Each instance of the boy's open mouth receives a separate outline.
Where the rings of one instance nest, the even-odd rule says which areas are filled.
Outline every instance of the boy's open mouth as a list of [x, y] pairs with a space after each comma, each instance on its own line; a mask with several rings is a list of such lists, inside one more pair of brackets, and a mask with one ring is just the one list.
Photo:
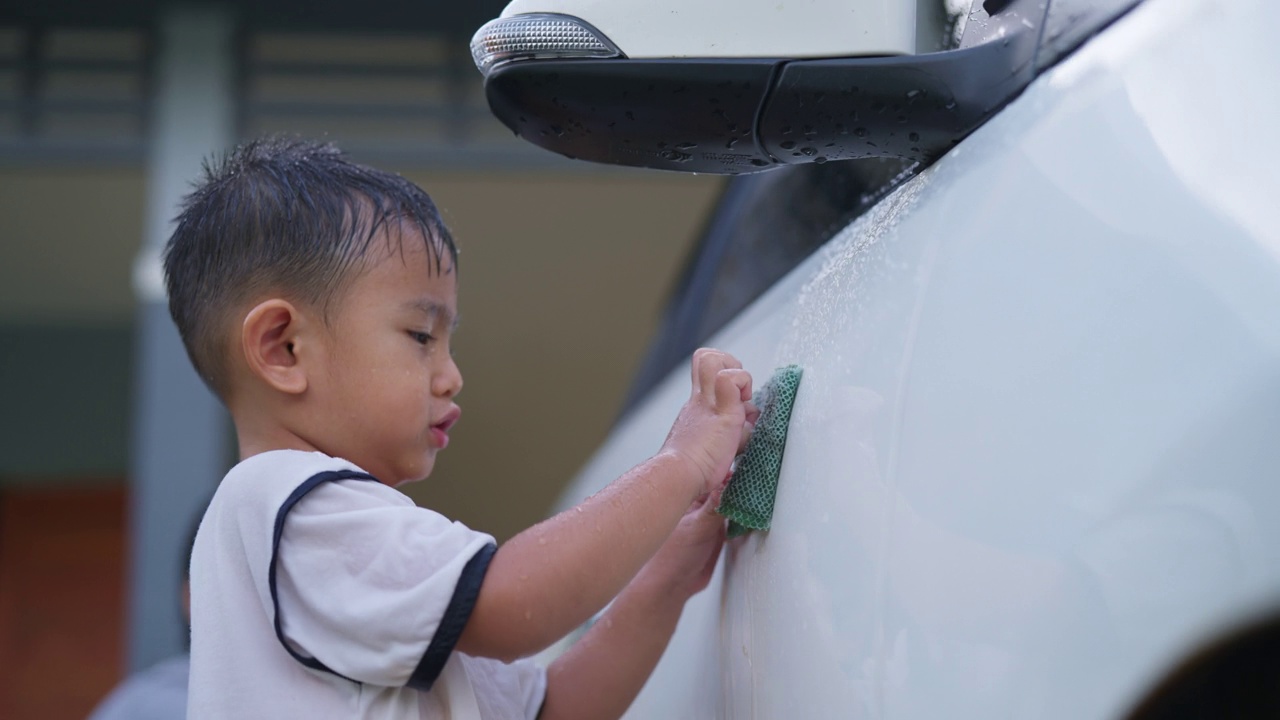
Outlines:
[[430, 426], [431, 434], [436, 444], [441, 450], [448, 446], [449, 440], [448, 431], [458, 420], [461, 413], [460, 408], [454, 406], [437, 422]]

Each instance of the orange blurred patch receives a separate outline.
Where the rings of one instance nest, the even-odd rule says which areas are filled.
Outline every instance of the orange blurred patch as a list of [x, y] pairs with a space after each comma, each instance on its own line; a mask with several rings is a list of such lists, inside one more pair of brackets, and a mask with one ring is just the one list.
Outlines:
[[123, 482], [106, 487], [6, 488], [0, 491], [0, 669], [0, 718], [11, 720], [82, 720], [122, 677], [125, 551], [126, 547], [126, 490]]

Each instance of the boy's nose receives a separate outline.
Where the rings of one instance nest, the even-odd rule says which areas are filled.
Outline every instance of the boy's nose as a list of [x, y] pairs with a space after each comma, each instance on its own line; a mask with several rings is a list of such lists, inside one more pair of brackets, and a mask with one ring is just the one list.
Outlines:
[[449, 357], [444, 368], [433, 380], [433, 390], [435, 394], [442, 397], [451, 398], [455, 396], [460, 392], [463, 385], [463, 379], [459, 369], [453, 358]]

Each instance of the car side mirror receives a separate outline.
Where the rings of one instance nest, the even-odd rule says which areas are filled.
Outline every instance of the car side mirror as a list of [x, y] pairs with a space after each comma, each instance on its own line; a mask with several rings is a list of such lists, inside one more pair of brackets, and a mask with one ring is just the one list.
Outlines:
[[604, 163], [683, 171], [728, 174], [759, 171], [788, 164], [880, 157], [929, 162], [942, 155], [1018, 94], [1034, 76], [1036, 46], [1048, 3], [1043, 0], [992, 0], [976, 3], [959, 48], [926, 54], [802, 59], [782, 57], [631, 57], [603, 31], [573, 16], [542, 16], [562, 23], [558, 39], [577, 33], [578, 46], [521, 34], [512, 23], [522, 18], [512, 7], [533, 0], [517, 0], [503, 17], [479, 30], [472, 51], [485, 75], [485, 91], [493, 113], [518, 136], [561, 155]]

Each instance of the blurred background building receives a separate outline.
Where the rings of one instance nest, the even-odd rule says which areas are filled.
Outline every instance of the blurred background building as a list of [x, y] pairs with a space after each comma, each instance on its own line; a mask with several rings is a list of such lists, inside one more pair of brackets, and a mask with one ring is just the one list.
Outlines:
[[359, 160], [400, 172], [425, 187], [437, 201], [460, 243], [462, 322], [456, 353], [466, 379], [463, 420], [432, 478], [407, 491], [418, 501], [503, 539], [544, 516], [554, 498], [613, 422], [665, 295], [721, 186], [717, 178], [605, 169], [571, 163], [519, 141], [489, 115], [467, 45], [475, 28], [501, 11], [504, 1], [370, 0], [361, 3], [284, 0], [183, 4], [146, 0], [7, 0], [0, 8], [0, 401], [0, 718], [82, 718], [122, 676], [182, 650], [184, 630], [176, 595], [187, 541], [199, 511], [236, 455], [227, 417], [189, 370], [159, 289], [158, 247], [203, 158], [253, 135], [283, 133], [333, 140]]

